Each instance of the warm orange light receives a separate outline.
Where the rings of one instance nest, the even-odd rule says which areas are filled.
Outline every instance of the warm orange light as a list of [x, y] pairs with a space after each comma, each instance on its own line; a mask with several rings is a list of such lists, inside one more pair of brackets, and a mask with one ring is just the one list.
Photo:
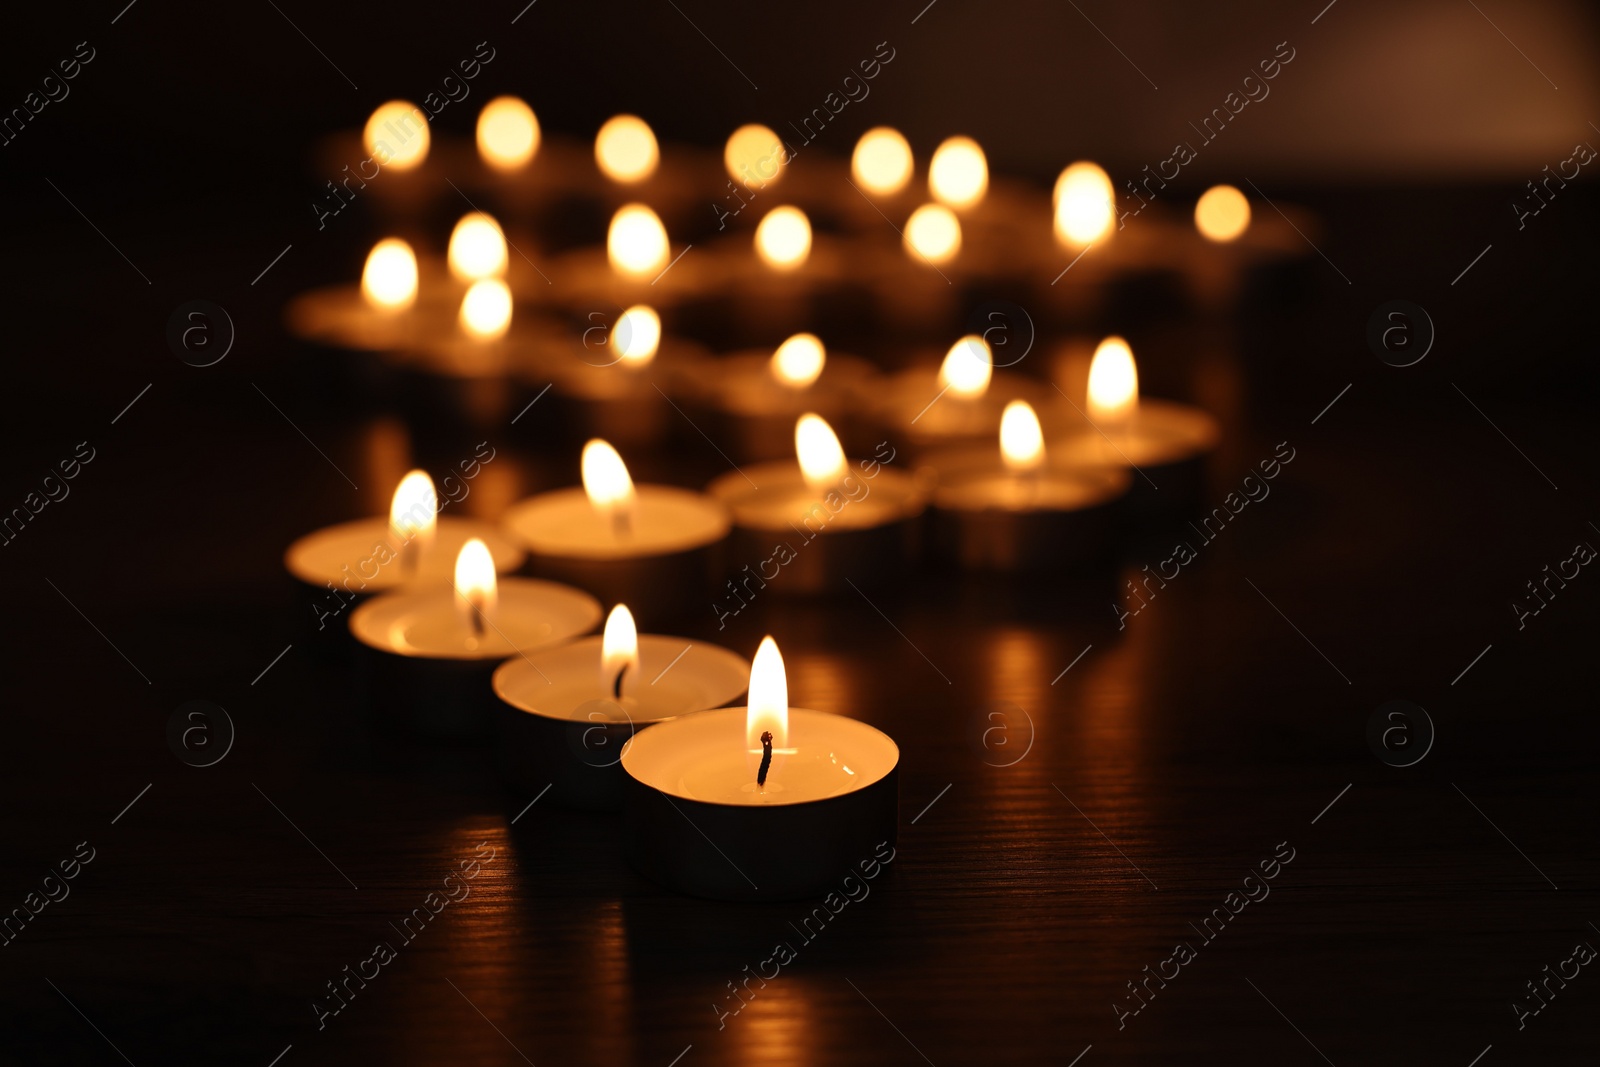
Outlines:
[[382, 310], [402, 310], [411, 306], [417, 296], [418, 272], [416, 258], [410, 245], [400, 238], [385, 238], [374, 246], [365, 263], [361, 285], [363, 295], [369, 305]]
[[540, 146], [540, 128], [534, 112], [523, 100], [514, 96], [500, 96], [488, 102], [480, 112], [476, 129], [476, 139], [479, 152], [483, 160], [498, 170], [509, 171], [524, 167], [533, 157]]
[[1109, 234], [1114, 218], [1114, 192], [1110, 178], [1102, 168], [1091, 162], [1077, 162], [1066, 168], [1058, 178], [1053, 194], [1055, 231], [1059, 241], [1070, 247], [1082, 247]]
[[1124, 424], [1135, 415], [1138, 405], [1138, 378], [1134, 357], [1127, 343], [1120, 336], [1108, 336], [1098, 346], [1091, 361], [1088, 379], [1087, 412], [1091, 421], [1100, 426]]
[[633, 482], [622, 459], [612, 445], [602, 439], [591, 439], [584, 447], [581, 460], [581, 472], [584, 489], [591, 504], [597, 512], [611, 520], [619, 533], [624, 533], [630, 528], [637, 497]]
[[774, 750], [788, 747], [788, 694], [785, 664], [773, 638], [765, 636], [752, 661], [748, 693], [746, 740], [747, 751], [755, 755], [763, 753], [762, 734], [770, 731]]
[[401, 171], [413, 169], [425, 161], [430, 145], [429, 125], [424, 112], [414, 104], [403, 100], [393, 100], [379, 106], [366, 123], [363, 133], [363, 144], [371, 160], [382, 166]]
[[958, 340], [948, 351], [939, 371], [938, 380], [941, 389], [963, 399], [975, 399], [984, 395], [991, 381], [993, 369], [992, 353], [986, 341], [978, 335], [967, 335]]
[[776, 350], [769, 366], [773, 375], [781, 384], [796, 390], [806, 389], [816, 381], [824, 369], [826, 356], [823, 344], [814, 334], [801, 333], [792, 336], [783, 342]]
[[635, 305], [625, 310], [619, 317], [612, 331], [613, 342], [620, 362], [629, 369], [639, 369], [649, 364], [657, 353], [661, 336], [660, 318], [653, 308], [646, 305]]
[[497, 581], [494, 561], [484, 541], [473, 537], [463, 545], [457, 557], [454, 573], [455, 600], [468, 628], [481, 635], [485, 625], [492, 623], [497, 603]]
[[390, 528], [402, 544], [415, 540], [420, 544], [431, 542], [436, 530], [438, 499], [435, 487], [429, 475], [424, 470], [416, 469], [407, 473], [400, 481], [392, 497], [390, 513]]
[[1241, 191], [1231, 185], [1218, 185], [1206, 191], [1197, 202], [1195, 212], [1196, 227], [1203, 236], [1214, 242], [1222, 243], [1232, 241], [1245, 232], [1251, 222], [1251, 210], [1248, 200]]
[[499, 224], [492, 216], [481, 212], [470, 212], [459, 220], [452, 231], [447, 253], [449, 269], [455, 278], [464, 282], [472, 282], [480, 279], [503, 276], [508, 260], [506, 240]]
[[1042, 465], [1045, 456], [1042, 429], [1035, 411], [1025, 400], [1012, 400], [1003, 410], [999, 435], [1002, 458], [1007, 469], [1018, 473], [1036, 470]]
[[804, 264], [811, 250], [812, 236], [810, 222], [802, 210], [791, 206], [779, 206], [763, 217], [756, 230], [755, 243], [759, 256], [766, 265], [780, 271], [794, 270]]
[[628, 204], [619, 209], [614, 216], [608, 231], [607, 244], [608, 259], [613, 269], [635, 278], [649, 278], [658, 274], [668, 263], [669, 249], [668, 236], [658, 216], [649, 207], [639, 204]]
[[972, 207], [983, 199], [988, 185], [988, 170], [985, 154], [976, 141], [963, 135], [946, 139], [936, 150], [930, 163], [929, 176], [930, 191], [935, 199], [952, 208], [963, 209]]
[[913, 258], [936, 265], [948, 263], [959, 253], [962, 243], [962, 230], [957, 216], [943, 204], [932, 203], [919, 206], [907, 221], [904, 232], [904, 245]]
[[505, 282], [497, 278], [486, 278], [473, 283], [465, 295], [460, 308], [459, 321], [464, 332], [475, 339], [486, 341], [499, 339], [508, 332], [512, 314], [512, 296]]
[[648, 178], [657, 168], [659, 161], [659, 150], [656, 138], [650, 126], [639, 117], [629, 114], [621, 114], [610, 119], [600, 128], [595, 141], [595, 154], [598, 167], [607, 178], [617, 182], [631, 184]]
[[728, 174], [736, 181], [750, 188], [761, 188], [777, 180], [781, 175], [786, 153], [781, 140], [771, 129], [759, 124], [749, 124], [736, 129], [725, 145], [724, 160]]
[[630, 611], [624, 604], [619, 603], [611, 610], [603, 629], [600, 678], [604, 692], [620, 694], [620, 688], [637, 689], [639, 664], [637, 627]]
[[796, 453], [803, 477], [809, 488], [818, 493], [824, 493], [838, 487], [847, 470], [846, 459], [840, 442], [829, 424], [818, 415], [806, 413], [797, 420], [795, 433]]
[[892, 127], [879, 126], [869, 130], [859, 139], [852, 154], [851, 167], [854, 180], [864, 191], [881, 196], [890, 196], [902, 190], [911, 179], [914, 163], [910, 146], [905, 137]]

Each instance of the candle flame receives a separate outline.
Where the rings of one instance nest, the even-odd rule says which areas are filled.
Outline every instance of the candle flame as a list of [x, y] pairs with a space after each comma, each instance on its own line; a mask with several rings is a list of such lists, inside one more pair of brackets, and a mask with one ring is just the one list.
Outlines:
[[912, 213], [905, 226], [903, 242], [908, 252], [924, 261], [936, 266], [948, 263], [959, 253], [962, 245], [962, 232], [959, 220], [953, 212], [942, 204], [932, 203], [920, 206]]
[[661, 337], [661, 327], [660, 318], [653, 308], [646, 305], [636, 305], [627, 309], [620, 315], [612, 332], [613, 340], [619, 360], [625, 367], [636, 370], [647, 366], [657, 354]]
[[581, 460], [581, 474], [585, 492], [592, 506], [603, 516], [608, 517], [620, 528], [624, 528], [631, 520], [637, 499], [635, 488], [625, 464], [613, 446], [601, 439], [592, 439], [585, 445]]
[[1200, 233], [1209, 240], [1220, 243], [1230, 242], [1242, 234], [1249, 226], [1251, 219], [1251, 210], [1248, 200], [1241, 191], [1230, 185], [1218, 185], [1206, 191], [1197, 202], [1195, 212], [1195, 224]]
[[466, 293], [460, 307], [459, 320], [463, 331], [475, 339], [489, 341], [503, 337], [509, 329], [513, 306], [510, 290], [504, 281], [497, 278], [486, 278], [473, 283]]
[[814, 413], [805, 413], [797, 420], [795, 432], [796, 455], [806, 484], [813, 492], [824, 493], [837, 488], [844, 477], [847, 469], [846, 459], [837, 435], [824, 419]]
[[669, 252], [668, 236], [658, 216], [649, 207], [639, 204], [628, 204], [618, 210], [610, 223], [607, 240], [608, 258], [614, 270], [635, 278], [653, 277], [667, 265]]
[[474, 620], [480, 617], [485, 627], [492, 621], [497, 602], [497, 581], [494, 561], [484, 541], [473, 537], [463, 545], [457, 557], [454, 573], [454, 586], [457, 604], [469, 628], [476, 632], [482, 628]]
[[507, 95], [490, 100], [480, 112], [476, 129], [476, 140], [480, 155], [490, 166], [502, 171], [516, 170], [526, 165], [535, 156], [540, 144], [540, 127], [534, 112], [521, 98]]
[[624, 683], [630, 690], [638, 687], [637, 675], [639, 670], [638, 638], [635, 621], [629, 609], [619, 602], [608, 615], [603, 631], [600, 680], [604, 693], [614, 693], [619, 673], [625, 671]]
[[735, 130], [725, 144], [724, 163], [730, 177], [748, 188], [762, 188], [780, 177], [787, 153], [780, 138], [771, 129], [759, 124], [747, 124]]
[[939, 387], [962, 399], [976, 399], [983, 396], [991, 381], [993, 369], [992, 353], [986, 341], [978, 335], [967, 335], [958, 340], [949, 350], [941, 366], [938, 377]]
[[911, 179], [913, 168], [913, 156], [909, 144], [904, 136], [891, 127], [881, 126], [869, 130], [859, 139], [852, 154], [851, 167], [854, 180], [868, 192], [883, 196], [892, 196], [902, 190]]
[[505, 272], [508, 260], [506, 240], [499, 224], [492, 216], [481, 212], [470, 212], [461, 218], [453, 229], [448, 247], [447, 258], [451, 274], [459, 280], [470, 283], [481, 279], [502, 276]]
[[804, 264], [811, 250], [812, 232], [808, 218], [800, 209], [790, 206], [779, 206], [763, 217], [756, 230], [755, 242], [758, 253], [763, 262], [774, 269], [781, 271], [793, 270]]
[[1066, 168], [1059, 177], [1053, 191], [1054, 225], [1058, 240], [1071, 247], [1082, 247], [1108, 234], [1114, 219], [1114, 192], [1110, 178], [1102, 168], [1091, 162], [1077, 162]]
[[984, 198], [988, 183], [988, 170], [985, 154], [976, 141], [963, 135], [946, 139], [936, 150], [930, 163], [929, 178], [930, 191], [935, 199], [952, 208], [963, 209], [974, 206]]
[[373, 113], [363, 129], [363, 143], [370, 159], [382, 167], [390, 167], [398, 171], [410, 170], [423, 163], [429, 151], [430, 141], [429, 125], [425, 113], [415, 105], [406, 100], [393, 100], [380, 105]]
[[418, 272], [416, 258], [410, 245], [400, 238], [385, 238], [374, 246], [365, 263], [361, 285], [363, 295], [369, 305], [382, 310], [403, 310], [413, 305], [417, 294]]
[[1045, 457], [1042, 429], [1035, 411], [1025, 400], [1013, 400], [1004, 408], [999, 433], [1002, 458], [1008, 470], [1019, 473], [1036, 470], [1042, 465]]
[[597, 133], [595, 143], [595, 154], [598, 167], [606, 177], [616, 182], [629, 184], [639, 182], [649, 177], [657, 168], [659, 161], [658, 143], [651, 127], [639, 117], [629, 114], [620, 114], [608, 120]]
[[1091, 362], [1088, 379], [1087, 407], [1090, 420], [1098, 425], [1117, 425], [1125, 423], [1136, 413], [1138, 405], [1138, 375], [1133, 355], [1126, 341], [1118, 336], [1109, 336], [1098, 345]]
[[773, 637], [765, 636], [752, 661], [748, 693], [746, 747], [749, 752], [758, 755], [763, 751], [761, 737], [764, 732], [772, 733], [772, 745], [775, 750], [788, 747], [788, 689], [784, 662]]
[[803, 390], [814, 384], [824, 369], [826, 357], [825, 349], [820, 339], [810, 333], [799, 333], [788, 338], [777, 348], [769, 365], [772, 373], [778, 382], [794, 390]]
[[436, 530], [438, 499], [434, 484], [425, 470], [414, 469], [402, 477], [392, 497], [390, 513], [390, 528], [403, 543], [415, 538], [422, 544], [430, 543]]

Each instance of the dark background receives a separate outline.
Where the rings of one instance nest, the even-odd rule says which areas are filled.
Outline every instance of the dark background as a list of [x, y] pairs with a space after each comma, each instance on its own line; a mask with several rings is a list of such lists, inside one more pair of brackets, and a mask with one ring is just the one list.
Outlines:
[[[1586, 174], [1519, 230], [1510, 204], [1542, 170], [1599, 138], [1593, 10], [1577, 4], [1322, 3], [873, 5], [569, 4], [428, 5], [178, 4], [141, 0], [5, 14], [0, 107], [11, 108], [84, 39], [98, 55], [0, 156], [5, 235], [6, 404], [0, 505], [9, 510], [83, 440], [97, 457], [0, 555], [7, 607], [4, 910], [87, 839], [97, 858], [0, 956], [0, 1060], [19, 1063], [274, 1062], [419, 1062], [648, 1063], [696, 1063], [987, 1062], [1096, 1062], [1459, 1063], [1592, 1061], [1596, 992], [1586, 969], [1520, 1033], [1510, 1004], [1582, 939], [1598, 944], [1593, 593], [1587, 569], [1519, 631], [1510, 602], [1596, 530], [1593, 307], [1596, 197]], [[665, 895], [625, 868], [611, 818], [571, 814], [498, 794], [484, 754], [397, 746], [360, 725], [346, 672], [313, 662], [298, 642], [278, 557], [288, 540], [318, 525], [383, 509], [389, 424], [310, 392], [277, 322], [290, 294], [353, 276], [374, 234], [359, 223], [316, 231], [314, 145], [394, 95], [419, 97], [484, 39], [498, 57], [434, 131], [467, 135], [479, 104], [501, 90], [527, 97], [547, 131], [586, 137], [611, 112], [639, 110], [663, 138], [715, 145], [736, 122], [798, 117], [884, 39], [898, 57], [821, 145], [842, 154], [869, 124], [900, 125], [922, 158], [947, 133], [972, 133], [999, 172], [1046, 182], [1073, 158], [1100, 158], [1120, 185], [1286, 39], [1298, 54], [1272, 91], [1184, 175], [1190, 197], [1212, 180], [1245, 181], [1321, 214], [1324, 234], [1289, 288], [1258, 294], [1229, 322], [1128, 322], [1163, 391], [1189, 400], [1227, 380], [1227, 437], [1210, 470], [1212, 504], [1282, 440], [1298, 452], [1273, 489], [1120, 633], [1109, 606], [1118, 580], [1169, 554], [1170, 535], [1126, 546], [1123, 574], [1051, 589], [930, 575], [873, 603], [760, 603], [719, 636], [708, 614], [684, 631], [750, 653], [766, 631], [785, 648], [794, 703], [861, 716], [903, 747], [901, 849], [889, 872], [720, 1032], [712, 1004], [804, 914], [801, 905], [727, 906]], [[309, 1002], [485, 839], [500, 851], [476, 885], [320, 1033]], [[1273, 888], [1120, 1032], [1111, 1006], [1282, 840], [1298, 851]], [[239, 731], [234, 751], [214, 768], [187, 768], [168, 750], [167, 717], [196, 697], [226, 706]], [[197, 297], [226, 307], [239, 339], [219, 366], [187, 367], [165, 341], [172, 310]], [[1372, 711], [1397, 697], [1427, 708], [1438, 738], [1417, 766], [1385, 767], [1364, 738]], [[1397, 298], [1426, 307], [1439, 338], [1418, 366], [1385, 366], [1364, 339], [1374, 309]], [[559, 477], [532, 440], [507, 427], [506, 497]], [[687, 485], [718, 471], [716, 456], [687, 451], [662, 460]], [[978, 741], [998, 705], [1024, 758]], [[263, 388], [361, 489], [354, 491], [259, 394]]]

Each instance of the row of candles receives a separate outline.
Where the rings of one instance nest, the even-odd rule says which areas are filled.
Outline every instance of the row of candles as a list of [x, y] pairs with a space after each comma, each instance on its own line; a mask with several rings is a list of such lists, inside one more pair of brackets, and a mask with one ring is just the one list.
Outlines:
[[[443, 261], [420, 259], [408, 241], [386, 237], [370, 251], [359, 284], [305, 294], [290, 307], [290, 328], [305, 340], [438, 375], [550, 381], [562, 393], [593, 401], [579, 485], [539, 494], [510, 507], [498, 523], [441, 515], [431, 479], [415, 470], [395, 490], [390, 515], [332, 526], [296, 540], [285, 559], [322, 621], [341, 619], [367, 672], [375, 706], [406, 729], [436, 738], [494, 737], [508, 782], [575, 807], [622, 810], [629, 858], [647, 875], [676, 890], [723, 899], [773, 899], [814, 894], [896, 833], [899, 748], [884, 733], [847, 716], [789, 708], [782, 654], [769, 636], [750, 660], [711, 644], [637, 630], [693, 611], [708, 593], [742, 603], [759, 590], [802, 595], [883, 580], [910, 567], [924, 538], [962, 567], [1037, 572], [1104, 557], [1129, 513], [1150, 505], [1129, 470], [1175, 485], [1193, 479], [1220, 434], [1213, 418], [1192, 407], [1140, 397], [1134, 353], [1120, 337], [1105, 337], [1087, 360], [1082, 402], [1002, 367], [983, 335], [961, 336], [938, 363], [884, 378], [873, 361], [831, 352], [813, 332], [796, 332], [775, 347], [715, 357], [665, 329], [657, 307], [717, 290], [745, 269], [711, 255], [678, 270], [662, 218], [643, 202], [625, 202], [612, 215], [603, 251], [579, 248], [562, 265], [560, 286], [518, 278], [499, 221], [476, 209], [455, 225]], [[703, 489], [635, 483], [614, 441], [641, 441], [639, 405], [675, 395], [717, 414], [744, 462]], [[986, 158], [974, 140], [957, 136], [940, 145], [928, 166], [930, 201], [911, 209], [902, 238], [909, 262], [949, 265], [990, 186]], [[1107, 239], [1116, 223], [1110, 178], [1090, 162], [1063, 171], [1053, 193], [1056, 240], [1069, 250]], [[502, 176], [526, 175], [542, 143], [537, 117], [523, 101], [503, 96], [484, 106], [476, 129], [480, 162]], [[599, 172], [622, 188], [646, 189], [661, 160], [651, 127], [627, 114], [606, 122], [593, 147]], [[851, 157], [851, 177], [866, 198], [904, 203], [915, 165], [900, 133], [883, 126], [864, 134]], [[753, 232], [756, 257], [776, 277], [802, 279], [815, 242], [806, 212], [788, 203], [765, 210]], [[403, 140], [384, 136], [417, 110], [400, 100], [379, 107], [363, 132], [370, 155], [387, 170], [418, 170], [430, 153], [426, 122]], [[753, 193], [780, 179], [777, 134], [751, 125], [730, 136], [723, 155], [729, 177]], [[586, 359], [543, 311], [553, 304], [571, 310], [599, 297], [628, 305], [606, 323], [605, 358]], [[1250, 225], [1249, 201], [1229, 186], [1201, 197], [1194, 224], [1210, 242], [1233, 241]], [[912, 455], [908, 464], [886, 440], [868, 459], [851, 459], [833, 426], [842, 421], [884, 430]], [[855, 248], [835, 249], [849, 285]], [[539, 310], [512, 321], [519, 300]]]

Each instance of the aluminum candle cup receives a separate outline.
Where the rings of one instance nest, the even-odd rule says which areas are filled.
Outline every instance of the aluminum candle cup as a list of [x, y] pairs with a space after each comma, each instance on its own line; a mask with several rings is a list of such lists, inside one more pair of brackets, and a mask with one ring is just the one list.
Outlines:
[[379, 716], [406, 731], [430, 737], [480, 740], [491, 733], [493, 701], [491, 678], [496, 667], [506, 659], [563, 643], [593, 628], [601, 616], [600, 604], [583, 591], [552, 582], [510, 578], [499, 582], [492, 595], [497, 601], [478, 630], [464, 617], [459, 590], [450, 588], [396, 592], [372, 598], [354, 611], [348, 625], [362, 647], [371, 703]]
[[727, 510], [720, 502], [696, 492], [662, 485], [634, 485], [619, 455], [606, 442], [593, 440], [584, 449], [582, 486], [540, 494], [511, 507], [504, 518], [505, 529], [530, 552], [530, 567], [538, 574], [589, 589], [609, 603], [628, 603], [646, 627], [699, 609], [720, 567], [719, 552], [731, 529]]
[[615, 697], [615, 670], [605, 669], [604, 638], [590, 637], [540, 653], [508, 660], [493, 675], [499, 755], [503, 777], [512, 787], [531, 796], [550, 786], [552, 799], [567, 806], [593, 810], [618, 810], [622, 803], [623, 775], [619, 765], [624, 745], [636, 730], [675, 716], [722, 706], [746, 692], [750, 664], [732, 651], [683, 638], [647, 634], [638, 636], [636, 658], [622, 675], [621, 698]]
[[707, 711], [661, 722], [633, 736], [622, 755], [625, 847], [630, 861], [643, 875], [675, 891], [719, 900], [781, 900], [820, 895], [896, 838], [898, 746], [887, 735], [862, 722], [839, 715], [789, 707], [783, 663], [771, 638], [767, 637], [751, 663], [750, 706]]
[[717, 478], [706, 491], [726, 504], [734, 521], [730, 573], [720, 605], [712, 605], [720, 618], [743, 609], [744, 601], [769, 585], [778, 592], [804, 595], [842, 591], [852, 583], [859, 587], [886, 582], [906, 573], [914, 565], [919, 547], [919, 520], [926, 505], [927, 487], [920, 479], [885, 466], [895, 453], [850, 463], [827, 423], [810, 413], [798, 420], [798, 460], [755, 464]]

